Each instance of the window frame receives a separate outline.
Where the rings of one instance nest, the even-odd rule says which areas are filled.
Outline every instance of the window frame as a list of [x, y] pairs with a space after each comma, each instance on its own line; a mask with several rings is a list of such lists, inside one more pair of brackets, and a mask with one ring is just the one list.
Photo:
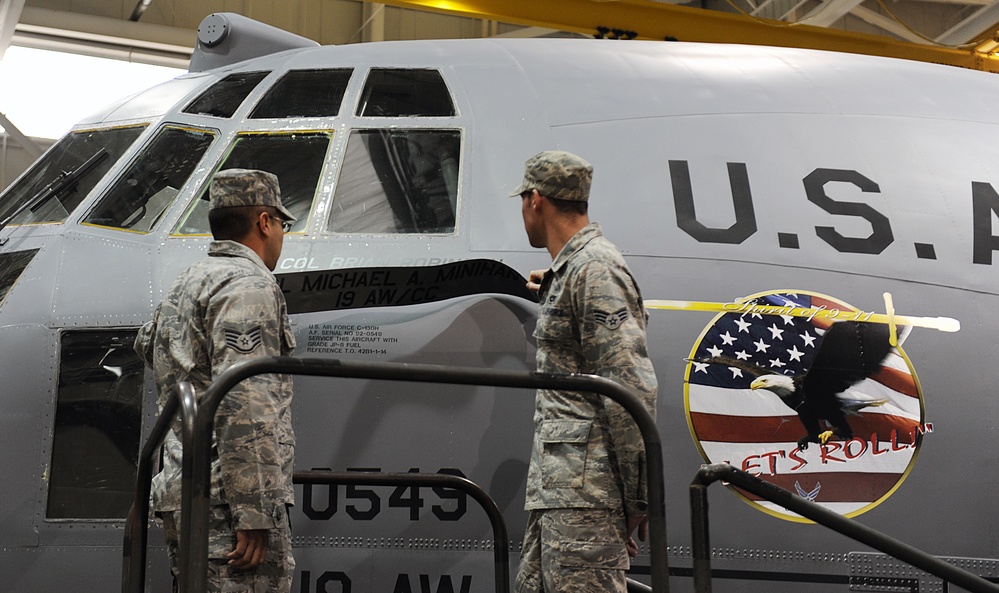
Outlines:
[[[134, 147], [130, 157], [118, 171], [114, 180], [103, 188], [98, 198], [94, 200], [79, 220], [79, 224], [83, 226], [141, 235], [148, 235], [157, 232], [160, 225], [167, 220], [172, 209], [185, 200], [183, 190], [197, 174], [199, 164], [203, 163], [205, 158], [210, 155], [222, 136], [219, 130], [215, 128], [174, 122], [164, 122], [155, 129], [143, 142], [139, 149]], [[116, 188], [126, 172], [130, 171], [147, 152], [151, 145], [168, 129], [194, 131], [201, 132], [213, 138], [198, 161], [191, 169], [185, 182], [178, 190], [169, 203], [159, 214], [148, 230], [138, 230], [90, 222], [86, 220], [108, 199], [110, 192]]]
[[[419, 125], [401, 126], [394, 122], [405, 120], [412, 122], [412, 118], [391, 119], [382, 125], [376, 125], [370, 121], [358, 122], [358, 125], [346, 126], [342, 129], [337, 147], [337, 163], [332, 179], [332, 189], [325, 198], [326, 219], [316, 221], [322, 234], [330, 238], [349, 237], [381, 238], [388, 239], [404, 239], [416, 237], [455, 238], [462, 234], [461, 216], [462, 212], [462, 181], [467, 164], [465, 160], [468, 150], [466, 128], [450, 118], [439, 118], [443, 123], [438, 125], [430, 118], [419, 121]], [[403, 233], [347, 232], [330, 230], [330, 226], [337, 191], [343, 178], [348, 144], [355, 132], [371, 132], [374, 131], [409, 132], [456, 132], [458, 139], [458, 170], [456, 180], [456, 193], [454, 205], [454, 229], [446, 233], [427, 233], [423, 232]], [[381, 117], [377, 123], [382, 123]]]
[[341, 131], [334, 129], [271, 129], [241, 130], [232, 134], [230, 139], [221, 154], [215, 161], [210, 172], [198, 186], [191, 200], [186, 204], [180, 216], [171, 229], [168, 236], [174, 238], [212, 237], [210, 229], [202, 233], [183, 233], [181, 229], [197, 208], [209, 190], [210, 183], [215, 174], [224, 167], [241, 139], [264, 136], [270, 137], [303, 135], [316, 136], [326, 136], [327, 145], [317, 177], [309, 210], [303, 228], [290, 231], [286, 236], [308, 235], [310, 226], [314, 224], [317, 211], [326, 200], [321, 188], [331, 166], [337, 155], [337, 144]]
[[[451, 120], [461, 117], [455, 95], [442, 69], [438, 67], [429, 66], [421, 67], [412, 67], [370, 66], [365, 74], [358, 89], [352, 114], [353, 118], [368, 120], [390, 120], [394, 119], [405, 120], [417, 119], [422, 120], [442, 119]], [[438, 75], [446, 93], [453, 112], [449, 115], [425, 115], [405, 114], [383, 115], [361, 114], [362, 109], [367, 109], [366, 94], [369, 82], [373, 73], [386, 71], [414, 71], [433, 72]]]
[[[127, 334], [133, 342], [140, 328], [132, 326], [125, 327], [87, 327], [63, 330], [56, 332], [58, 359], [58, 366], [56, 370], [56, 389], [51, 403], [53, 410], [44, 470], [48, 476], [41, 501], [40, 516], [47, 524], [87, 523], [92, 524], [119, 524], [127, 518], [128, 508], [123, 504], [123, 515], [114, 517], [78, 516], [52, 516], [50, 505], [54, 502], [53, 485], [58, 486], [58, 480], [53, 480], [57, 466], [54, 459], [61, 447], [57, 446], [59, 422], [59, 411], [64, 377], [66, 348], [65, 341], [67, 336], [72, 335], [80, 336], [101, 334], [101, 338], [108, 337], [117, 337]], [[145, 422], [147, 409], [146, 369], [138, 354], [129, 348], [130, 344], [127, 339], [122, 341], [123, 350], [133, 357], [133, 361], [138, 367], [138, 372], [130, 379], [136, 382], [133, 398], [137, 404], [135, 453], [136, 457], [128, 491], [134, 499], [134, 483], [143, 444], [147, 432]], [[92, 453], [88, 448], [86, 454]]]
[[[20, 191], [22, 183], [26, 182], [30, 185], [35, 182], [27, 182], [28, 178], [35, 174], [35, 169], [42, 166], [50, 167], [54, 164], [49, 158], [60, 145], [78, 135], [129, 130], [137, 130], [138, 134], [116, 158], [108, 153], [107, 169], [96, 177], [90, 188], [80, 198], [77, 204], [60, 220], [46, 220], [19, 222], [13, 219], [8, 222], [9, 227], [25, 227], [66, 224], [80, 216], [79, 212], [84, 208], [93, 192], [99, 188], [104, 191], [102, 184], [106, 183], [107, 176], [117, 170], [120, 162], [124, 156], [135, 152], [138, 143], [143, 142], [151, 127], [147, 121], [132, 124], [90, 128], [71, 131], [52, 146], [49, 150], [10, 185], [1, 192], [0, 196], [6, 200], [16, 191]], [[38, 188], [32, 196], [19, 203], [9, 212], [3, 208], [0, 208], [5, 217], [30, 200], [50, 184]], [[105, 165], [98, 163], [85, 175], [93, 174], [94, 170]], [[57, 176], [45, 177], [51, 183]], [[49, 199], [58, 199], [56, 195]]]

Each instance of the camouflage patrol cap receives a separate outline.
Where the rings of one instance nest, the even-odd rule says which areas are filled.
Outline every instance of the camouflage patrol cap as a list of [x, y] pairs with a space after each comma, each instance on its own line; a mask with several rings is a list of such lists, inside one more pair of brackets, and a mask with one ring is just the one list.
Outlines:
[[539, 193], [550, 198], [572, 201], [588, 201], [593, 169], [592, 165], [577, 155], [564, 151], [544, 151], [526, 160], [524, 180], [509, 196], [513, 197], [518, 196], [525, 192], [536, 189]]
[[292, 222], [298, 220], [282, 204], [278, 179], [274, 174], [265, 171], [244, 169], [227, 169], [216, 173], [210, 185], [210, 211], [219, 208], [246, 206], [268, 206], [276, 208], [283, 219]]

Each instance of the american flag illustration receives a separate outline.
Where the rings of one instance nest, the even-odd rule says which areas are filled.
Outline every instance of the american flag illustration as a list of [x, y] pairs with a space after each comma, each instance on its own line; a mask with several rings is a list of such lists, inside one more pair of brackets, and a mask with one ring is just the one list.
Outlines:
[[[767, 294], [755, 297], [756, 306], [721, 314], [708, 326], [691, 354], [687, 369], [686, 406], [690, 430], [707, 463], [726, 462], [793, 492], [807, 492], [814, 501], [842, 514], [853, 516], [868, 510], [893, 492], [905, 476], [915, 458], [925, 426], [921, 396], [913, 370], [899, 349], [894, 347], [873, 373], [838, 395], [848, 408], [846, 417], [854, 436], [847, 441], [834, 437], [824, 444], [811, 443], [802, 451], [798, 445], [806, 431], [795, 410], [770, 391], [749, 386], [762, 373], [793, 377], [807, 374], [820, 348], [826, 331], [834, 321], [825, 316], [802, 314], [801, 309], [817, 311], [841, 310], [839, 318], [864, 319], [853, 307], [828, 297], [802, 292]], [[801, 518], [766, 501], [753, 500], [769, 512], [792, 520]], [[899, 328], [899, 343], [908, 333]], [[752, 494], [740, 493], [752, 501]]]

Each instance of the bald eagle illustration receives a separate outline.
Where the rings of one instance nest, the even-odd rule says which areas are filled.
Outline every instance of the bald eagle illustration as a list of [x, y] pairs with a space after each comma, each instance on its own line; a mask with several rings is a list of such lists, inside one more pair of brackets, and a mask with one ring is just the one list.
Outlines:
[[[755, 377], [749, 387], [754, 390], [764, 389], [777, 395], [785, 405], [795, 411], [807, 434], [798, 441], [798, 450], [805, 450], [811, 442], [825, 444], [833, 435], [845, 441], [853, 438], [853, 432], [847, 420], [847, 415], [858, 413], [861, 409], [886, 404], [888, 399], [851, 399], [843, 395], [845, 391], [877, 371], [892, 349], [889, 339], [889, 327], [884, 324], [867, 322], [841, 321], [831, 325], [824, 335], [812, 363], [805, 373], [795, 376], [775, 374], [762, 367], [742, 361], [718, 356], [698, 362], [726, 365], [742, 369]], [[831, 430], [822, 430], [821, 420], [831, 425]]]

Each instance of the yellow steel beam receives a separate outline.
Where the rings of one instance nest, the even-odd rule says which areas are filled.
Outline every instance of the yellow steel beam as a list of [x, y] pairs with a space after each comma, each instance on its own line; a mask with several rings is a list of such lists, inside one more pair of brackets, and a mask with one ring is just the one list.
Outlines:
[[638, 39], [693, 41], [806, 48], [891, 57], [950, 65], [990, 72], [999, 73], [999, 58], [992, 54], [969, 49], [958, 49], [901, 41], [879, 36], [804, 25], [796, 25], [738, 14], [666, 4], [649, 0], [378, 0], [385, 4], [399, 7], [461, 15], [490, 20], [590, 34], [595, 34], [600, 27], [635, 32]]

